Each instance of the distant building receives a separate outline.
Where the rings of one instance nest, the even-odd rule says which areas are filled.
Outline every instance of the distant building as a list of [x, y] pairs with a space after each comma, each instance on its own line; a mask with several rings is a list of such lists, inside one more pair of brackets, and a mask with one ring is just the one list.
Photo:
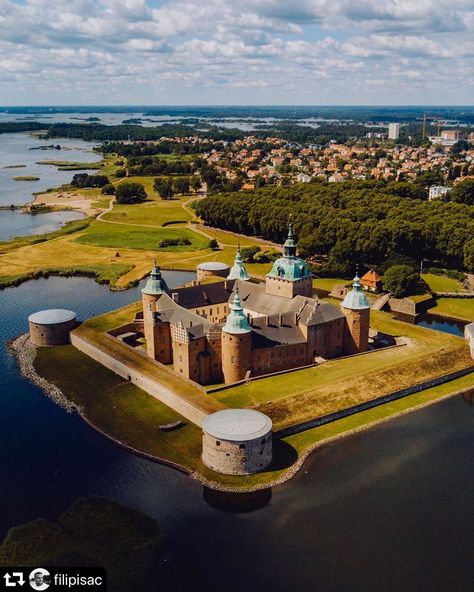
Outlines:
[[388, 134], [388, 139], [391, 140], [397, 140], [399, 139], [400, 125], [399, 123], [389, 123]]
[[299, 173], [296, 178], [297, 178], [297, 182], [304, 183], [309, 183], [311, 179], [311, 176], [307, 174], [303, 173]]
[[368, 132], [365, 137], [368, 139], [384, 139], [385, 135], [384, 133], [374, 132]]
[[360, 280], [362, 288], [365, 290], [372, 292], [377, 292], [381, 289], [382, 285], [382, 279], [380, 275], [374, 270], [369, 270]]
[[457, 130], [446, 130], [441, 132], [441, 137], [444, 141], [445, 140], [457, 141], [463, 138], [463, 134], [461, 131]]
[[450, 191], [450, 187], [438, 185], [434, 185], [436, 186], [431, 186], [429, 189], [429, 195], [428, 197], [429, 201], [442, 198], [445, 195]]

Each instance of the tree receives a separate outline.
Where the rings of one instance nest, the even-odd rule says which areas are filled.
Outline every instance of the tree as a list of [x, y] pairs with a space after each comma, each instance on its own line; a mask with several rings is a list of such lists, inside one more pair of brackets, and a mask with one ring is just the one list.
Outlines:
[[464, 151], [469, 150], [469, 144], [470, 143], [465, 140], [458, 140], [451, 148], [451, 154], [457, 157], [460, 153]]
[[453, 188], [451, 192], [451, 201], [454, 201], [458, 203], [464, 203], [468, 205], [474, 205], [474, 179], [468, 178], [456, 184]]
[[123, 183], [117, 186], [115, 195], [118, 203], [125, 204], [130, 204], [143, 202], [147, 199], [147, 195], [144, 188], [142, 184], [134, 182], [126, 182], [128, 183]]
[[102, 187], [110, 183], [108, 177], [104, 175], [90, 175], [86, 173], [80, 173], [74, 175], [70, 185], [81, 188], [90, 187], [96, 188], [97, 187]]
[[163, 177], [159, 177], [154, 180], [154, 188], [158, 193], [162, 199], [167, 200], [171, 200], [173, 196], [174, 192], [173, 191], [173, 187], [169, 179]]
[[190, 185], [188, 177], [179, 177], [174, 180], [173, 184], [173, 188], [175, 192], [181, 194], [185, 194], [189, 192], [189, 189]]
[[391, 292], [395, 298], [400, 298], [417, 293], [419, 286], [419, 275], [413, 268], [407, 265], [395, 265], [386, 271], [382, 279], [383, 286], [384, 290]]
[[194, 191], [197, 192], [201, 187], [202, 183], [200, 177], [196, 175], [195, 175], [191, 177], [190, 184]]
[[474, 273], [474, 237], [465, 243], [464, 250], [464, 265], [467, 270]]

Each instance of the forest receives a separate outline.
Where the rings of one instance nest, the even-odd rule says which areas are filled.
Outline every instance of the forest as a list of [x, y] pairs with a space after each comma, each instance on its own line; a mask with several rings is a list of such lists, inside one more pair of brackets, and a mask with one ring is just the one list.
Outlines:
[[196, 204], [196, 212], [208, 225], [256, 236], [282, 243], [286, 237], [288, 221], [292, 220], [298, 237], [300, 255], [308, 258], [318, 255], [327, 255], [326, 274], [342, 274], [356, 263], [366, 266], [379, 266], [389, 258], [399, 257], [419, 261], [423, 259], [451, 269], [474, 271], [474, 208], [464, 203], [426, 201], [405, 192], [403, 183], [358, 180], [341, 183], [328, 183], [322, 182], [280, 187], [266, 187], [253, 192], [233, 192], [210, 195]]

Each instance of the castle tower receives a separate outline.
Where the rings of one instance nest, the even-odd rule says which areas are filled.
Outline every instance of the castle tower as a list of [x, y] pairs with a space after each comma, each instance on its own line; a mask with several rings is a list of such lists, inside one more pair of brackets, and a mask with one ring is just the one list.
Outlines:
[[168, 291], [168, 287], [161, 275], [161, 271], [155, 263], [145, 287], [142, 290], [142, 295], [144, 326], [144, 332], [147, 345], [147, 355], [153, 359], [157, 360], [163, 363], [171, 363], [171, 347], [169, 331], [169, 324], [155, 323], [156, 304], [158, 300], [163, 293]]
[[237, 290], [230, 306], [230, 311], [225, 325], [222, 330], [222, 367], [225, 384], [233, 383], [244, 379], [247, 373], [252, 368], [252, 331], [242, 307], [239, 295]]
[[283, 249], [283, 256], [275, 261], [271, 272], [267, 274], [266, 283], [266, 293], [287, 298], [292, 298], [297, 295], [312, 297], [312, 276], [305, 261], [297, 256], [297, 245], [293, 233], [292, 224], [290, 223], [287, 239], [284, 244]]
[[344, 336], [344, 354], [353, 354], [367, 351], [368, 347], [369, 326], [370, 316], [370, 304], [365, 294], [363, 293], [358, 275], [356, 274], [353, 285], [353, 289], [347, 293], [341, 305], [342, 311], [346, 317], [346, 324]]
[[228, 274], [227, 279], [232, 280], [240, 280], [249, 281], [250, 277], [246, 269], [241, 256], [240, 250], [240, 246], [239, 246], [235, 257], [234, 264], [230, 271], [229, 276]]

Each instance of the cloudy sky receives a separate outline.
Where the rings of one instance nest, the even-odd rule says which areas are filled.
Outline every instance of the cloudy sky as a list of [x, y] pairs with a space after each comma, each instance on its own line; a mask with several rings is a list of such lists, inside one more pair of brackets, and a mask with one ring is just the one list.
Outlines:
[[0, 105], [79, 104], [310, 104], [455, 104], [472, 105], [474, 94], [474, 0], [0, 0]]

